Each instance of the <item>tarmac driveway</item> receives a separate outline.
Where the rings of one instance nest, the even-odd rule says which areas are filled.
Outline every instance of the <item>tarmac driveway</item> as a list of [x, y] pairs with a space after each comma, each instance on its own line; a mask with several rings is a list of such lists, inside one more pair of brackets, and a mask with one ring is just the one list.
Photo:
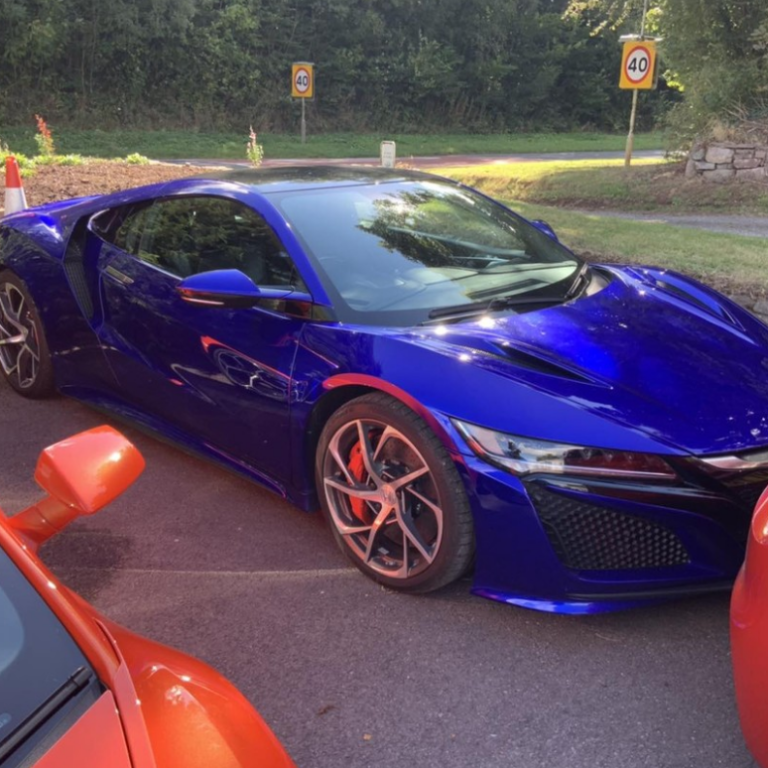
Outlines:
[[[518, 768], [746, 768], [753, 765], [742, 742], [733, 701], [728, 640], [728, 600], [723, 594], [600, 617], [557, 617], [471, 598], [467, 580], [430, 596], [402, 596], [374, 585], [347, 564], [317, 516], [306, 515], [263, 489], [132, 429], [124, 429], [144, 453], [149, 467], [133, 488], [107, 510], [76, 524], [42, 550], [53, 570], [107, 614], [136, 631], [200, 656], [232, 679], [261, 711], [301, 768]], [[41, 447], [108, 420], [70, 400], [24, 401], [0, 381], [0, 505], [15, 512], [41, 495], [31, 477]]]

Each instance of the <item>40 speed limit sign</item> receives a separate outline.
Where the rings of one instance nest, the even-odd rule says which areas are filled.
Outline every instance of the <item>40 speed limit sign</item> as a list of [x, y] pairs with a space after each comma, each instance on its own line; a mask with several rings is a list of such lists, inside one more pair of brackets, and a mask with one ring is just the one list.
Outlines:
[[656, 62], [657, 56], [656, 45], [655, 41], [631, 41], [624, 44], [619, 88], [624, 89], [649, 90], [656, 87]]
[[306, 62], [300, 62], [292, 64], [292, 87], [291, 96], [295, 98], [310, 99], [314, 99], [314, 64]]

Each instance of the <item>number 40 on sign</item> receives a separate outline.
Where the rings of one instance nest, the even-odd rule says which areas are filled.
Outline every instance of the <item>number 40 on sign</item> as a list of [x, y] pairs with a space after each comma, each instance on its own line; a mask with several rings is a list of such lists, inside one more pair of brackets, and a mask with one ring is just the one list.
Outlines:
[[623, 52], [620, 81], [619, 85], [620, 89], [649, 90], [656, 87], [656, 62], [657, 58], [656, 43], [651, 40], [625, 42]]

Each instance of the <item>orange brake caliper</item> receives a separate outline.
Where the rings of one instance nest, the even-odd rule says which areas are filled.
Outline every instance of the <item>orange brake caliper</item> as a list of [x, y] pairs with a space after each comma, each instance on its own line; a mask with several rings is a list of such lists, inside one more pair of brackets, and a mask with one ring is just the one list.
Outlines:
[[[366, 471], [364, 463], [361, 445], [359, 441], [351, 448], [349, 455], [348, 468], [352, 476], [359, 482], [364, 483], [366, 476]], [[363, 523], [368, 523], [366, 512], [366, 503], [363, 499], [355, 498], [350, 498], [350, 502], [353, 513]]]

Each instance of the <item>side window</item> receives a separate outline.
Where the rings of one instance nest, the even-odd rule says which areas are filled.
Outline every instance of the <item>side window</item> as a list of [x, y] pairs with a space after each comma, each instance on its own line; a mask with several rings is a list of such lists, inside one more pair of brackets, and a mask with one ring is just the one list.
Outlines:
[[281, 287], [292, 286], [299, 290], [306, 290], [292, 262], [272, 230], [256, 212], [239, 202], [216, 197], [186, 197], [162, 200], [156, 203], [145, 223], [137, 254], [140, 258], [180, 277], [220, 269], [238, 269], [246, 274], [258, 285], [265, 287]]
[[89, 229], [103, 240], [129, 253], [136, 255], [139, 239], [149, 212], [152, 206], [152, 200], [140, 203], [124, 206], [102, 212], [91, 219]]

